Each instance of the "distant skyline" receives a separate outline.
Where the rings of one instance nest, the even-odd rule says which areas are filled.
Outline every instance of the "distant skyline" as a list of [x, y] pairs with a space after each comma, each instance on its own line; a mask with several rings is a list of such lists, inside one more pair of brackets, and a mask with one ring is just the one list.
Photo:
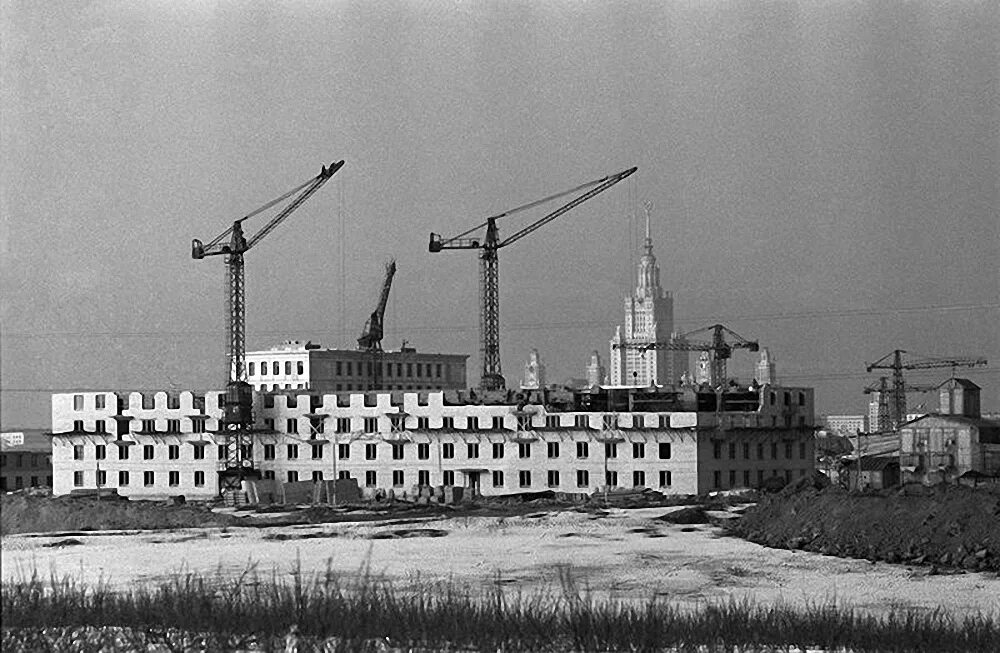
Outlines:
[[[779, 381], [814, 386], [818, 412], [850, 415], [866, 409], [864, 365], [899, 347], [921, 356], [983, 356], [991, 367], [958, 371], [983, 387], [983, 410], [1000, 410], [1000, 8], [996, 2], [506, 2], [425, 2], [165, 3], [0, 3], [0, 415], [1, 428], [48, 427], [51, 390], [216, 389], [225, 381], [225, 287], [222, 261], [190, 259], [191, 238], [209, 240], [243, 215], [343, 158], [345, 168], [247, 256], [248, 349], [264, 349], [290, 338], [352, 348], [377, 300], [384, 261], [397, 260], [382, 344], [396, 349], [404, 339], [421, 351], [469, 354], [469, 382], [478, 382], [478, 262], [475, 252], [427, 253], [428, 233], [455, 235], [490, 215], [635, 165], [637, 174], [499, 253], [503, 375], [515, 386], [531, 348], [539, 349], [550, 383], [584, 375], [593, 349], [604, 360], [640, 255], [643, 201], [653, 201], [652, 234], [663, 287], [674, 294], [676, 328], [688, 330], [720, 322], [771, 350]], [[751, 379], [757, 356], [737, 351], [730, 373]], [[544, 208], [500, 222], [501, 237], [544, 214]], [[942, 370], [911, 377], [923, 384], [949, 376]]]

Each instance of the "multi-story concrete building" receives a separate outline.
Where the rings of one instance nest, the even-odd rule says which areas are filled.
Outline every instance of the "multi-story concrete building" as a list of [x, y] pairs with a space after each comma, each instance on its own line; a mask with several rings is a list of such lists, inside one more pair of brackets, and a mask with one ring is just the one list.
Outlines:
[[[792, 480], [813, 470], [813, 392], [809, 388], [766, 387], [755, 391], [726, 393], [719, 411], [715, 392], [595, 388], [574, 392], [529, 391], [500, 404], [479, 403], [470, 391], [321, 394], [315, 392], [257, 393], [254, 397], [256, 424], [250, 455], [266, 480], [291, 481], [353, 477], [366, 492], [411, 490], [413, 486], [463, 486], [485, 495], [545, 490], [588, 494], [604, 487], [651, 487], [670, 493], [697, 494], [713, 490], [757, 486], [773, 475]], [[52, 448], [55, 494], [66, 494], [77, 488], [116, 488], [120, 494], [140, 499], [182, 495], [190, 499], [209, 499], [219, 492], [217, 473], [226, 458], [223, 435], [217, 434], [222, 393], [101, 393], [54, 394], [52, 398]]]
[[0, 491], [13, 491], [34, 487], [51, 487], [53, 480], [50, 439], [40, 429], [0, 433]]
[[529, 356], [524, 366], [524, 372], [520, 386], [521, 389], [538, 389], [546, 387], [547, 383], [546, 370], [545, 366], [541, 361], [539, 353], [537, 349], [530, 349]]
[[365, 391], [374, 388], [376, 383], [383, 390], [458, 390], [466, 387], [466, 365], [467, 355], [418, 353], [414, 348], [403, 347], [399, 350], [374, 353], [365, 351], [328, 349], [309, 342], [287, 341], [269, 350], [246, 352], [247, 380], [255, 390], [266, 391], [291, 390], [313, 390], [323, 392]]
[[627, 296], [624, 301], [625, 319], [623, 326], [618, 326], [611, 340], [610, 361], [610, 385], [626, 385], [642, 387], [653, 385], [678, 385], [682, 376], [688, 371], [689, 352], [662, 349], [645, 351], [619, 347], [623, 344], [645, 344], [677, 338], [673, 328], [673, 296], [660, 286], [660, 271], [655, 258], [650, 230], [650, 216], [651, 206], [646, 204], [646, 232], [644, 244], [645, 252], [638, 263], [638, 280], [634, 295]]
[[967, 379], [953, 378], [939, 387], [940, 412], [924, 415], [902, 425], [899, 430], [899, 460], [904, 482], [920, 482], [930, 484], [941, 482], [951, 482], [968, 473], [992, 478], [996, 483], [1000, 477], [1000, 421], [982, 418], [980, 410], [980, 387]]

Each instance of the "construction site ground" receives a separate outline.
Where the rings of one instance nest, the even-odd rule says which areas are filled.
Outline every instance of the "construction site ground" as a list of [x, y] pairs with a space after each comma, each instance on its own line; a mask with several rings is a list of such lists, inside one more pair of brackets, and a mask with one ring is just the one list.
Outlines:
[[[315, 510], [255, 513], [252, 526], [221, 525], [148, 531], [72, 531], [5, 535], [2, 540], [2, 572], [5, 582], [32, 574], [69, 576], [89, 584], [99, 581], [123, 588], [137, 582], [160, 581], [185, 572], [232, 577], [251, 571], [262, 577], [291, 574], [296, 568], [318, 574], [332, 572], [345, 577], [366, 573], [391, 580], [399, 589], [439, 581], [469, 591], [491, 591], [499, 585], [510, 592], [559, 594], [566, 580], [595, 597], [643, 601], [655, 596], [692, 607], [710, 602], [749, 598], [758, 603], [812, 606], [834, 603], [881, 615], [894, 608], [941, 609], [959, 615], [973, 610], [1000, 616], [1000, 580], [995, 573], [968, 571], [932, 573], [929, 567], [840, 558], [812, 552], [770, 548], [726, 535], [724, 529], [700, 517], [698, 508], [662, 507], [602, 509], [526, 504], [510, 507], [471, 509], [416, 508], [391, 512]], [[717, 520], [735, 516], [731, 509], [706, 513]], [[214, 514], [226, 523], [246, 523], [223, 512]]]

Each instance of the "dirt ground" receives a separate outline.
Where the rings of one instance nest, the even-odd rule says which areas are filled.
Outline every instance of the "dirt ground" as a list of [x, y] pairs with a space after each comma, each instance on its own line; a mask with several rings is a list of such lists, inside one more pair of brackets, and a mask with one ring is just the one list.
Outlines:
[[836, 558], [808, 552], [771, 549], [729, 536], [713, 525], [676, 525], [655, 519], [672, 508], [612, 510], [606, 516], [574, 511], [531, 514], [514, 517], [459, 516], [264, 528], [200, 529], [3, 536], [2, 541], [2, 575], [5, 582], [36, 570], [43, 574], [69, 575], [89, 583], [102, 579], [116, 587], [126, 587], [137, 581], [158, 581], [180, 571], [235, 575], [252, 565], [264, 576], [290, 574], [297, 562], [305, 572], [324, 573], [328, 568], [350, 577], [368, 565], [372, 573], [387, 577], [401, 587], [417, 581], [453, 581], [460, 587], [490, 589], [497, 583], [514, 592], [559, 592], [560, 572], [568, 570], [577, 586], [600, 598], [644, 600], [656, 595], [671, 601], [689, 605], [749, 596], [758, 603], [804, 605], [836, 603], [876, 614], [898, 607], [945, 610], [958, 615], [974, 610], [1000, 616], [1000, 579], [996, 574], [974, 573], [930, 575], [927, 568]]

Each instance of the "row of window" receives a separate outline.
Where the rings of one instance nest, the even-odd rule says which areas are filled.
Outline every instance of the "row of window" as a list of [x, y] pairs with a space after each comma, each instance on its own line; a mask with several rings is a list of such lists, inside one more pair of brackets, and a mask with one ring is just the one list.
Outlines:
[[[178, 470], [167, 471], [168, 487], [180, 487], [182, 473]], [[118, 487], [129, 487], [131, 483], [130, 471], [122, 470], [117, 472]], [[143, 479], [142, 483], [144, 487], [153, 487], [156, 483], [156, 471], [148, 470], [142, 473]], [[96, 470], [96, 487], [106, 487], [108, 483], [107, 470]], [[205, 471], [193, 471], [193, 483], [195, 487], [205, 487]], [[84, 487], [86, 471], [75, 471], [73, 483], [75, 487]]]
[[[721, 470], [717, 470], [713, 472], [713, 489], [729, 489], [741, 487], [747, 488], [751, 487], [751, 470], [743, 470], [740, 476], [736, 470], [729, 470], [725, 476]], [[788, 469], [782, 470], [774, 469], [770, 475], [772, 477], [778, 477], [783, 476], [786, 483], [790, 483], [793, 479], [796, 470]], [[756, 486], [759, 487], [764, 483], [766, 471], [759, 468], [756, 472]], [[808, 469], [799, 469], [797, 473], [799, 477], [803, 477], [808, 473]], [[729, 481], [727, 485], [723, 485], [724, 479]]]
[[6, 469], [8, 465], [8, 455], [13, 463], [12, 467], [18, 469], [27, 467], [34, 468], [51, 465], [51, 459], [49, 455], [37, 453], [13, 453], [9, 454], [0, 454], [0, 468]]
[[[181, 434], [181, 419], [170, 419], [166, 420], [166, 430], [162, 432], [156, 431], [156, 419], [140, 419], [140, 433], [156, 433]], [[207, 417], [191, 417], [192, 425], [192, 432], [197, 433], [203, 433], [207, 431]], [[99, 434], [104, 434], [108, 433], [108, 420], [99, 420], [94, 421], [94, 428], [93, 432]], [[74, 420], [73, 425], [73, 430], [78, 433], [86, 432], [84, 420]]]
[[[277, 376], [281, 374], [281, 364], [276, 361], [271, 363], [271, 376]], [[269, 363], [265, 361], [260, 363], [260, 376], [268, 376]], [[300, 361], [296, 361], [295, 368], [295, 374], [300, 375], [304, 375], [304, 362]], [[292, 361], [284, 361], [284, 375], [288, 376], [292, 374]], [[255, 376], [257, 367], [255, 362], [249, 362], [247, 370], [249, 376]]]
[[[18, 475], [10, 477], [6, 476], [0, 476], [0, 491], [4, 492], [9, 491], [23, 489], [25, 486], [25, 481], [27, 478], [30, 483], [29, 487], [42, 487], [41, 481], [43, 477], [34, 475], [27, 477]], [[52, 487], [52, 476], [48, 475], [44, 477], [45, 483], [45, 487]], [[13, 478], [13, 483], [9, 483], [9, 478]]]
[[[721, 459], [723, 451], [723, 443], [719, 441], [713, 441], [713, 459]], [[784, 442], [784, 458], [788, 460], [793, 459], [794, 442]], [[765, 460], [765, 443], [756, 443], [756, 460]], [[731, 441], [728, 445], [728, 458], [732, 460], [737, 458], [737, 443]], [[750, 443], [742, 443], [742, 458], [745, 460], [751, 460], [751, 447]], [[779, 449], [777, 441], [770, 443], [770, 459], [774, 460], [778, 459]], [[799, 442], [798, 455], [800, 460], [805, 460], [807, 449], [806, 442]]]
[[[308, 448], [312, 459], [323, 459], [326, 440], [301, 445]], [[561, 442], [546, 442], [545, 447], [546, 458], [558, 459], [562, 451]], [[533, 442], [517, 442], [518, 459], [532, 458]], [[575, 445], [575, 458], [585, 459], [590, 456], [590, 442], [578, 441]], [[405, 458], [407, 443], [390, 443], [392, 459], [401, 460]], [[505, 457], [508, 443], [490, 443], [492, 459], [501, 459]], [[672, 454], [671, 443], [657, 443], [656, 451], [659, 460], [671, 459]], [[155, 460], [157, 448], [165, 445], [146, 444], [141, 447], [143, 460]], [[632, 459], [646, 459], [646, 443], [631, 443]], [[454, 459], [456, 454], [456, 443], [440, 444], [441, 457], [445, 459]], [[363, 443], [365, 460], [377, 460], [378, 443]], [[416, 443], [417, 459], [426, 460], [430, 458], [431, 443]], [[480, 443], [466, 443], [465, 451], [467, 459], [480, 459]], [[352, 448], [350, 443], [336, 444], [337, 459], [350, 459]], [[619, 453], [619, 443], [604, 443], [604, 457], [611, 459], [617, 458]], [[286, 444], [285, 449], [286, 459], [293, 460], [300, 458], [300, 444]], [[180, 460], [181, 445], [166, 445], [167, 460]], [[207, 444], [196, 443], [192, 445], [194, 460], [205, 459]], [[275, 460], [277, 445], [266, 443], [263, 447], [263, 460]], [[94, 459], [105, 460], [108, 456], [108, 446], [102, 444], [94, 446]], [[117, 446], [117, 460], [130, 460], [130, 446]], [[85, 445], [73, 445], [73, 460], [85, 460]], [[217, 456], [220, 461], [226, 459], [227, 449], [225, 445], [217, 445]], [[244, 457], [252, 459], [252, 445], [244, 453]]]

